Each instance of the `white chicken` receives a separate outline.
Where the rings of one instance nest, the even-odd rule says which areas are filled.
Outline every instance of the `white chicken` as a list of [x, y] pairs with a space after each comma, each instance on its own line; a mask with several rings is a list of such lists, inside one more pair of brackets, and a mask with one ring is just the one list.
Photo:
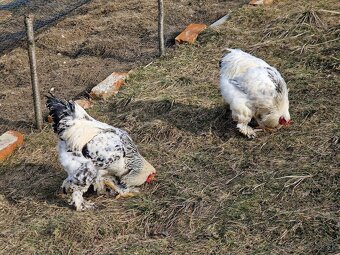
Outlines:
[[288, 90], [285, 81], [277, 70], [269, 65], [264, 61], [238, 49], [229, 49], [230, 53], [228, 53], [220, 60], [220, 87], [221, 93], [224, 99], [230, 106], [233, 120], [237, 122], [237, 127], [241, 133], [245, 135], [249, 138], [255, 138], [256, 134], [254, 129], [248, 125], [252, 118], [256, 120], [260, 128], [265, 129], [277, 129], [283, 126], [289, 126], [292, 122], [290, 116], [289, 109]]
[[52, 117], [54, 130], [59, 136], [59, 143], [58, 147], [59, 155], [59, 161], [68, 174], [61, 187], [68, 192], [72, 192], [70, 204], [75, 206], [77, 211], [84, 210], [88, 208], [92, 208], [93, 204], [84, 200], [83, 195], [92, 184], [97, 192], [102, 192], [107, 186], [120, 194], [117, 196], [127, 197], [133, 195], [139, 191], [136, 187], [152, 180], [156, 172], [153, 166], [144, 159], [139, 153], [135, 145], [127, 133], [122, 130], [96, 120], [87, 114], [84, 109], [74, 102], [60, 100], [53, 96], [47, 96], [47, 106]]

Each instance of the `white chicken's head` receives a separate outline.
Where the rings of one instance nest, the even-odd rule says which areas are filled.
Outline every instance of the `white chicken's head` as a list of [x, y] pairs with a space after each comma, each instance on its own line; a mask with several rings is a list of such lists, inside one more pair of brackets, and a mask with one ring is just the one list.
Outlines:
[[293, 123], [290, 117], [289, 111], [285, 111], [283, 114], [282, 111], [274, 110], [270, 111], [266, 110], [259, 111], [256, 115], [256, 120], [261, 127], [272, 128], [272, 129], [281, 127], [282, 126], [288, 127], [289, 126]]
[[271, 106], [263, 107], [259, 108], [256, 113], [255, 117], [259, 125], [263, 127], [272, 128], [270, 129], [279, 128], [285, 125], [285, 127], [289, 126], [293, 123], [291, 119], [289, 111], [289, 107], [288, 92], [284, 93], [284, 94], [274, 99], [273, 103]]
[[156, 173], [153, 173], [149, 175], [146, 180], [146, 183], [150, 183], [154, 180]]
[[281, 114], [278, 119], [278, 121], [277, 119], [278, 125], [287, 127], [291, 125], [293, 122], [291, 119], [289, 111], [289, 106], [288, 93], [288, 89], [286, 93], [283, 97], [276, 105], [278, 114], [282, 113]]
[[144, 163], [143, 166], [143, 170], [146, 174], [147, 177], [146, 178], [145, 182], [147, 183], [151, 183], [155, 178], [156, 173], [156, 169], [147, 161], [143, 158]]
[[287, 127], [289, 126], [294, 122], [290, 119], [287, 120], [284, 116], [281, 116], [279, 119], [279, 125], [285, 126]]

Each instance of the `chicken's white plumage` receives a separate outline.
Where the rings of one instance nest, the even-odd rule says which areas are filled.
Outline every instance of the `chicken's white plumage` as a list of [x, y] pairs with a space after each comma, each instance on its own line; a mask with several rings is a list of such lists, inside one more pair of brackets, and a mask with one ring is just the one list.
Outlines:
[[64, 180], [62, 187], [67, 191], [72, 191], [71, 203], [75, 205], [77, 210], [83, 210], [92, 206], [92, 204], [85, 201], [82, 194], [87, 191], [90, 185], [94, 185], [95, 190], [100, 192], [106, 189], [105, 184], [123, 196], [129, 194], [133, 191], [137, 191], [134, 187], [138, 186], [151, 179], [155, 173], [155, 169], [140, 155], [135, 145], [127, 133], [122, 130], [96, 120], [87, 114], [84, 109], [72, 101], [68, 102], [60, 100], [54, 97], [48, 97], [47, 104], [54, 122], [53, 126], [60, 139], [58, 148], [59, 154], [59, 160], [69, 176]]
[[254, 117], [261, 128], [277, 128], [283, 125], [288, 125], [290, 121], [288, 94], [287, 86], [283, 78], [277, 70], [269, 65], [264, 61], [238, 49], [230, 49], [230, 53], [226, 54], [222, 59], [220, 63], [220, 88], [222, 96], [229, 105], [232, 112], [233, 119], [237, 122], [237, 126], [241, 133], [253, 139], [256, 135], [255, 132], [248, 124]]

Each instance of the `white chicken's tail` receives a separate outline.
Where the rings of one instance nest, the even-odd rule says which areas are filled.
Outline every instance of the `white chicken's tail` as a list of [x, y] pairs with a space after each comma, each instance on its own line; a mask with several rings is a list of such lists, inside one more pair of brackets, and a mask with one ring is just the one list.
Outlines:
[[83, 108], [73, 101], [67, 101], [59, 99], [52, 95], [47, 97], [47, 101], [46, 105], [53, 120], [53, 126], [54, 130], [59, 136], [66, 144], [68, 148], [74, 151], [82, 149], [85, 144], [104, 129], [112, 129], [112, 127], [106, 124], [97, 121], [87, 114]]
[[78, 105], [73, 101], [67, 101], [56, 98], [55, 96], [51, 94], [50, 96], [46, 96], [47, 100], [46, 105], [49, 110], [49, 114], [52, 118], [53, 122], [53, 128], [56, 133], [60, 134], [61, 131], [62, 133], [61, 127], [65, 125], [61, 125], [60, 126], [61, 122], [64, 124], [66, 118], [67, 119], [71, 121], [75, 119], [79, 119], [84, 118], [92, 119], [85, 111], [83, 108]]

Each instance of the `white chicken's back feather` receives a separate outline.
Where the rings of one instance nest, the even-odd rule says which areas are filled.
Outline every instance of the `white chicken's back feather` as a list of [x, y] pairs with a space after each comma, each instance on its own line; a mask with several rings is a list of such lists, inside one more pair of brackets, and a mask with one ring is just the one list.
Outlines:
[[232, 110], [233, 119], [239, 123], [248, 123], [252, 117], [263, 116], [262, 120], [258, 119], [259, 124], [273, 128], [277, 126], [279, 118], [283, 116], [288, 120], [290, 120], [289, 110], [288, 92], [286, 84], [278, 71], [262, 60], [238, 49], [229, 49], [230, 53], [226, 54], [221, 60], [220, 79], [220, 86], [221, 94]]
[[76, 119], [74, 120], [69, 120], [67, 124], [71, 125], [62, 133], [61, 138], [62, 139], [67, 142], [68, 149], [72, 150], [73, 151], [80, 151], [84, 146], [86, 144], [98, 134], [102, 131], [91, 122], [85, 119]]
[[251, 68], [262, 67], [270, 67], [266, 62], [243, 51], [239, 49], [228, 49], [230, 52], [223, 57], [221, 61], [221, 76], [223, 76], [229, 79], [232, 79], [239, 76], [244, 73], [249, 69]]
[[105, 123], [96, 120], [86, 113], [86, 111], [76, 103], [74, 101], [75, 107], [73, 116], [67, 117], [61, 120], [61, 125], [64, 125], [66, 127], [64, 132], [60, 135], [63, 140], [67, 142], [68, 149], [75, 151], [80, 150], [92, 139], [101, 132], [104, 130], [116, 129], [115, 128]]

